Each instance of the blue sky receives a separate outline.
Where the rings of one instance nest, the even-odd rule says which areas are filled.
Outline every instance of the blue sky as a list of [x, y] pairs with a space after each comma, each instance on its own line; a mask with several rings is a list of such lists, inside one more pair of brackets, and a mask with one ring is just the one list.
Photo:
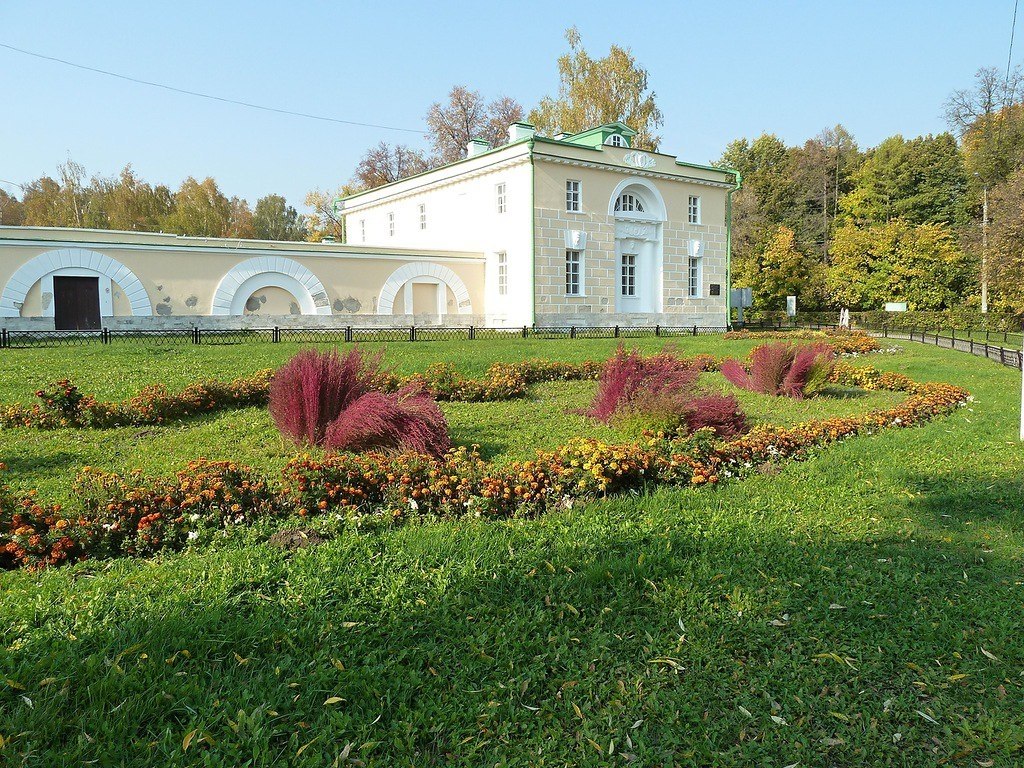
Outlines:
[[[909, 136], [945, 130], [941, 106], [951, 90], [969, 85], [978, 66], [1005, 67], [1014, 1], [958, 2], [644, 2], [640, 3], [292, 2], [65, 2], [0, 2], [0, 42], [147, 80], [292, 110], [420, 130], [425, 111], [455, 83], [467, 84], [489, 97], [508, 93], [528, 107], [557, 88], [556, 59], [565, 49], [564, 28], [576, 24], [590, 53], [603, 55], [612, 43], [628, 45], [648, 72], [665, 116], [662, 150], [696, 162], [713, 161], [732, 138], [774, 132], [789, 143], [799, 142], [840, 121], [867, 147], [896, 132]], [[113, 175], [129, 161], [146, 180], [177, 186], [186, 175], [213, 175], [226, 193], [254, 200], [267, 193], [281, 193], [297, 206], [311, 187], [334, 188], [349, 178], [361, 152], [382, 139], [426, 147], [422, 135], [332, 124], [250, 110], [140, 86], [0, 49], [0, 179], [24, 182], [50, 172], [69, 155], [95, 174]]]

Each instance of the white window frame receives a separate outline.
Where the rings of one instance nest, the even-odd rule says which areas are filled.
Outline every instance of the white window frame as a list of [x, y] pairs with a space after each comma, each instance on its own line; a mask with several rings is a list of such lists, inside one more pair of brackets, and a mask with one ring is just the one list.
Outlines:
[[580, 180], [566, 179], [566, 212], [573, 213], [582, 213], [582, 183]]
[[689, 224], [697, 225], [701, 225], [701, 197], [698, 195], [689, 195], [688, 200], [688, 220]]
[[[569, 297], [580, 297], [585, 295], [584, 290], [584, 251], [580, 249], [565, 249], [565, 295]], [[575, 291], [571, 290], [575, 283]]]
[[497, 292], [499, 296], [508, 296], [508, 260], [506, 251], [501, 251], [497, 253], [496, 263], [497, 265]]
[[506, 182], [500, 182], [495, 185], [497, 214], [505, 214], [507, 211], [507, 191]]
[[643, 200], [637, 195], [631, 192], [622, 192], [616, 200], [614, 211], [617, 213], [645, 213], [644, 204]]
[[420, 203], [418, 207], [419, 214], [419, 218], [420, 230], [427, 230], [427, 219], [426, 208], [425, 203]]
[[701, 255], [695, 256], [691, 254], [688, 256], [687, 271], [687, 296], [690, 298], [703, 298], [703, 259]]
[[623, 253], [620, 257], [619, 292], [621, 297], [628, 298], [635, 298], [637, 295], [637, 254], [627, 253]]
[[605, 143], [608, 145], [618, 147], [623, 147], [627, 146], [624, 138], [621, 134], [615, 133], [609, 136]]
[[387, 215], [388, 226], [389, 232], [389, 236], [393, 237], [396, 233], [395, 212], [388, 212]]
[[360, 228], [361, 240], [364, 244], [366, 241], [366, 219], [360, 219], [359, 222]]

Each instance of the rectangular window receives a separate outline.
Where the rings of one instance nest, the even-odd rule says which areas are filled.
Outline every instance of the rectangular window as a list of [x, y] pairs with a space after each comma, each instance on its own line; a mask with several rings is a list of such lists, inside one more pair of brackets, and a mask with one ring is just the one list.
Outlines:
[[632, 297], [636, 295], [636, 254], [623, 254], [621, 258], [621, 296]]
[[506, 188], [506, 183], [500, 183], [496, 185], [496, 197], [497, 213], [503, 214], [507, 211]]
[[393, 212], [389, 212], [387, 215], [389, 234], [389, 236], [395, 236], [395, 215]]
[[360, 219], [359, 221], [361, 237], [361, 240], [364, 244], [366, 241], [366, 228], [365, 219]]
[[690, 255], [688, 263], [688, 296], [692, 298], [698, 298], [702, 297], [702, 288], [701, 261], [700, 257]]
[[566, 212], [581, 212], [581, 182], [573, 180], [566, 180]]
[[565, 277], [566, 295], [573, 296], [581, 295], [581, 252], [578, 250], [566, 250], [566, 270]]
[[690, 224], [701, 224], [701, 212], [700, 197], [691, 195], [688, 200], [688, 220]]
[[420, 203], [418, 207], [419, 211], [419, 217], [420, 229], [424, 231], [427, 227], [427, 223], [426, 210], [425, 204]]
[[505, 296], [508, 292], [508, 265], [506, 252], [499, 252], [497, 255], [497, 281], [498, 295]]

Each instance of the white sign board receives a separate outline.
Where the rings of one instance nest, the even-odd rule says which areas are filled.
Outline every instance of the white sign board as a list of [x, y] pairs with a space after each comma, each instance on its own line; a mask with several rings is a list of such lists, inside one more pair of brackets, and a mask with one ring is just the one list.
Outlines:
[[789, 317], [795, 317], [797, 313], [797, 296], [787, 296], [787, 306], [786, 310]]
[[886, 302], [883, 309], [887, 312], [904, 312], [908, 311], [908, 306], [907, 302]]

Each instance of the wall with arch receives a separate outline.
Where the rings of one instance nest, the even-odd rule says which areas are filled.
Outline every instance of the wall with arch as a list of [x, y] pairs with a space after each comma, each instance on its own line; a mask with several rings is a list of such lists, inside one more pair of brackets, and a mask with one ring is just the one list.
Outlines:
[[[188, 327], [213, 323], [279, 325], [377, 325], [384, 322], [377, 310], [381, 297], [394, 303], [393, 276], [407, 265], [418, 275], [425, 270], [455, 286], [446, 318], [420, 318], [420, 323], [476, 319], [484, 304], [484, 256], [451, 252], [421, 253], [356, 248], [337, 244], [294, 244], [283, 248], [262, 243], [175, 237], [170, 235], [11, 227], [0, 230], [0, 327], [53, 328], [52, 307], [47, 313], [44, 277], [61, 269], [92, 270], [112, 282], [103, 323], [110, 327]], [[389, 316], [388, 325], [397, 321]]]

